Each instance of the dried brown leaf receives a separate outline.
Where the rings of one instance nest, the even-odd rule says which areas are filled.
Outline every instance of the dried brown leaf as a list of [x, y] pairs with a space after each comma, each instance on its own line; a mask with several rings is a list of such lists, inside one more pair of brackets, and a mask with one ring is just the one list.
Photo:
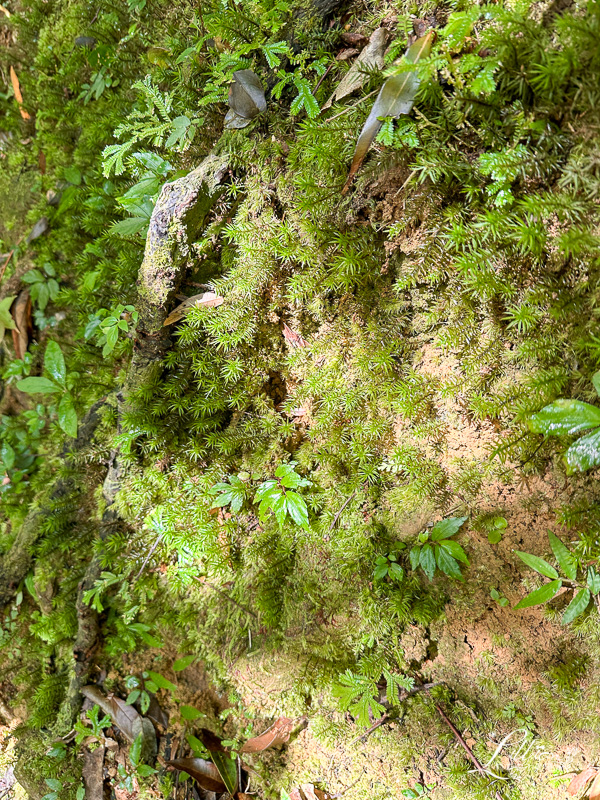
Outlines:
[[340, 51], [336, 56], [336, 61], [344, 61], [354, 57], [354, 56], [358, 55], [360, 51], [355, 48], [347, 48]]
[[224, 302], [224, 298], [212, 292], [205, 292], [200, 294], [190, 297], [174, 309], [165, 320], [163, 326], [171, 325], [184, 317], [192, 308], [203, 307], [218, 307]]
[[342, 99], [363, 86], [368, 79], [368, 70], [382, 69], [384, 64], [384, 53], [388, 35], [386, 28], [380, 27], [374, 31], [368, 44], [362, 51], [350, 69], [322, 108], [323, 111], [330, 107], [334, 101]]
[[[367, 153], [382, 125], [382, 118], [389, 117], [396, 117], [410, 113], [419, 85], [419, 79], [415, 70], [398, 73], [388, 78], [382, 87], [358, 139], [350, 171], [345, 185], [342, 191], [342, 195], [346, 193], [356, 173], [362, 164]], [[427, 35], [419, 39], [407, 49], [404, 58], [405, 62], [414, 63], [429, 55], [436, 34], [431, 30]]]
[[224, 791], [226, 787], [220, 776], [218, 769], [211, 761], [199, 758], [181, 758], [173, 760], [166, 761], [166, 764], [180, 771], [184, 771], [197, 781], [197, 782], [204, 790], [220, 793]]
[[248, 740], [243, 746], [241, 752], [246, 753], [258, 753], [272, 747], [276, 747], [287, 742], [294, 727], [294, 722], [291, 718], [280, 717], [276, 722], [260, 735]]
[[16, 328], [12, 329], [12, 336], [16, 357], [22, 359], [27, 351], [30, 337], [32, 330], [32, 304], [29, 292], [28, 290], [23, 290], [12, 305], [11, 312]]
[[103, 800], [104, 792], [104, 787], [103, 770], [105, 750], [104, 746], [100, 746], [91, 752], [87, 749], [84, 750], [83, 755], [82, 777], [84, 782], [86, 800]]
[[341, 38], [344, 43], [353, 47], [362, 47], [367, 44], [369, 40], [367, 36], [361, 33], [347, 32], [346, 31], [341, 34]]
[[27, 120], [30, 119], [30, 115], [23, 106], [23, 99], [22, 94], [20, 88], [20, 84], [16, 72], [11, 64], [9, 71], [11, 83], [12, 85], [16, 101], [17, 101], [22, 118]]
[[589, 800], [600, 800], [600, 773], [598, 773], [595, 778], [588, 792], [588, 796]]
[[588, 767], [576, 776], [571, 782], [567, 788], [567, 792], [573, 797], [577, 797], [582, 794], [588, 783], [598, 775], [598, 767]]
[[229, 109], [225, 119], [225, 128], [242, 128], [247, 126], [253, 118], [266, 110], [266, 100], [263, 86], [256, 73], [249, 69], [233, 72], [233, 82], [230, 86], [228, 95]]
[[283, 334], [286, 341], [292, 348], [301, 347], [307, 347], [308, 343], [301, 335], [295, 332], [285, 323], [283, 323]]

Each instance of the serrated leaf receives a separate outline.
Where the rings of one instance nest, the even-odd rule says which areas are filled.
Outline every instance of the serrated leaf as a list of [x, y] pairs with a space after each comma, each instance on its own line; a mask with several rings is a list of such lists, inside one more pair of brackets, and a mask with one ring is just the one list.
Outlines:
[[[341, 194], [346, 193], [356, 173], [359, 169], [382, 124], [381, 118], [398, 116], [410, 113], [419, 87], [419, 80], [416, 70], [402, 72], [387, 79], [383, 85], [359, 136], [349, 174]], [[408, 49], [404, 57], [405, 62], [414, 63], [429, 55], [434, 39], [434, 33], [430, 31], [427, 35], [420, 38]]]
[[441, 548], [446, 550], [453, 558], [466, 564], [470, 564], [468, 558], [464, 550], [458, 543], [453, 541], [446, 540], [439, 543], [438, 549]]
[[459, 564], [447, 551], [444, 547], [441, 546], [436, 548], [436, 554], [437, 564], [440, 570], [450, 577], [460, 580], [463, 580]]
[[19, 390], [29, 394], [57, 393], [61, 391], [60, 387], [45, 377], [28, 377], [18, 382], [17, 387]]
[[466, 517], [461, 517], [459, 518], [450, 518], [442, 520], [435, 524], [431, 530], [431, 537], [432, 541], [440, 541], [450, 537], [457, 533], [460, 528], [468, 518]]
[[525, 564], [539, 573], [547, 577], [554, 579], [558, 578], [558, 574], [555, 568], [550, 565], [546, 560], [531, 554], [520, 551], [514, 551]]
[[292, 114], [298, 114], [303, 108], [311, 119], [316, 117], [319, 113], [319, 107], [315, 97], [312, 93], [311, 87], [307, 79], [294, 76], [294, 84], [298, 92], [298, 96], [293, 101], [290, 109]]
[[334, 101], [338, 101], [362, 87], [369, 79], [369, 71], [384, 69], [384, 56], [387, 40], [387, 30], [381, 26], [375, 30], [371, 36], [369, 43], [362, 50], [351, 67], [322, 108], [323, 111], [330, 107]]
[[555, 596], [562, 586], [562, 580], [555, 580], [535, 590], [518, 602], [514, 607], [515, 609], [522, 608], [526, 608], [547, 602]]
[[404, 571], [402, 567], [396, 563], [391, 563], [389, 567], [389, 573], [391, 578], [392, 576], [395, 580], [400, 581], [404, 578]]
[[185, 669], [191, 665], [196, 658], [195, 654], [191, 654], [181, 658], [177, 660], [173, 663], [173, 670], [177, 672], [181, 671]]
[[16, 454], [13, 448], [7, 441], [3, 441], [0, 450], [0, 457], [2, 461], [4, 468], [8, 470], [11, 469], [14, 465], [16, 457]]
[[588, 588], [583, 588], [576, 594], [562, 616], [562, 624], [568, 624], [583, 613], [587, 608], [591, 598], [591, 594]]
[[528, 425], [533, 432], [549, 435], [573, 435], [600, 425], [600, 408], [580, 401], [567, 399], [559, 399], [550, 404], [531, 417]]
[[419, 564], [429, 579], [429, 580], [433, 580], [436, 564], [435, 557], [432, 546], [429, 544], [424, 544], [420, 553]]
[[377, 565], [374, 571], [374, 576], [375, 580], [383, 580], [387, 576], [388, 572], [388, 566], [386, 560], [385, 564]]
[[565, 576], [574, 582], [577, 577], [577, 562], [575, 558], [564, 544], [553, 532], [549, 531], [548, 534], [551, 547], [555, 557]]
[[142, 231], [149, 223], [149, 218], [145, 217], [131, 217], [112, 224], [108, 233], [124, 236], [132, 236]]
[[299, 526], [304, 528], [308, 528], [308, 511], [306, 502], [300, 494], [292, 491], [288, 491], [285, 496], [287, 507], [287, 511], [295, 523]]

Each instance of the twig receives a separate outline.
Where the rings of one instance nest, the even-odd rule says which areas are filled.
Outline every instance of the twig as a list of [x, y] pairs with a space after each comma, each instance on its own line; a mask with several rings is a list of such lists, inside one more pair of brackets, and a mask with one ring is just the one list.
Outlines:
[[139, 571], [135, 577], [134, 582], [138, 580], [145, 568], [148, 562], [158, 546], [163, 537], [162, 535], [158, 537], [148, 553]]
[[330, 64], [329, 66], [323, 75], [322, 75], [314, 89], [312, 90], [313, 96], [317, 91], [331, 70], [333, 68], [334, 64]]
[[358, 741], [366, 738], [379, 727], [384, 724], [390, 719], [390, 715], [386, 712], [379, 720], [366, 731], [357, 737], [354, 738], [349, 744], [351, 745]]
[[329, 532], [333, 530], [339, 518], [347, 506], [352, 500], [355, 496], [358, 490], [355, 490], [346, 500], [340, 509], [335, 516], [329, 528]]
[[0, 282], [3, 280], [6, 269], [15, 250], [11, 250], [6, 259], [1, 269], [0, 276]]
[[351, 789], [362, 779], [363, 775], [362, 775], [358, 778], [354, 781], [354, 782], [344, 789], [331, 796], [333, 800], [341, 797], [347, 792]]
[[214, 585], [206, 579], [202, 580], [196, 576], [194, 576], [194, 580], [195, 580], [202, 585], [206, 585], [214, 591], [218, 593], [230, 602], [246, 613], [250, 615], [256, 619], [258, 619], [257, 614], [235, 600], [223, 591]]
[[[435, 707], [443, 721], [445, 722], [452, 732], [457, 740], [463, 748], [479, 773], [484, 776], [489, 777], [488, 773], [486, 771], [467, 744], [459, 732], [443, 711], [439, 704], [433, 701]], [[503, 800], [501, 795], [496, 789], [495, 795], [496, 800]], [[432, 699], [428, 689], [427, 688], [427, 693], [430, 697]]]

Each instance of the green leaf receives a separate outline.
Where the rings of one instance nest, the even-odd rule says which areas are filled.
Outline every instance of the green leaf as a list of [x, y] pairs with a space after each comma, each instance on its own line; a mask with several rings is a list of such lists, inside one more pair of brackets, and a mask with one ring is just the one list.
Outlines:
[[142, 691], [138, 689], [134, 689], [134, 690], [130, 692], [125, 701], [127, 705], [132, 705], [136, 702], [139, 697]]
[[65, 386], [66, 376], [66, 368], [63, 354], [61, 348], [55, 340], [50, 340], [47, 345], [44, 358], [44, 369], [50, 374], [54, 381], [62, 386]]
[[600, 574], [597, 573], [593, 566], [588, 567], [587, 580], [587, 584], [592, 594], [597, 595], [600, 591]]
[[149, 225], [149, 217], [138, 217], [136, 216], [116, 222], [110, 228], [109, 233], [124, 236], [133, 236], [142, 231]]
[[150, 697], [147, 691], [142, 691], [140, 703], [140, 707], [142, 714], [146, 714], [149, 708], [150, 704]]
[[53, 778], [46, 778], [45, 781], [49, 788], [53, 790], [53, 791], [57, 791], [61, 790], [63, 785], [61, 781], [57, 779]]
[[173, 663], [173, 670], [177, 672], [181, 671], [187, 668], [196, 658], [195, 654], [191, 654], [181, 658], [177, 660]]
[[157, 773], [158, 771], [149, 765], [145, 764], [141, 764], [137, 769], [137, 774], [143, 777], [148, 777], [152, 775]]
[[58, 423], [61, 429], [69, 436], [76, 438], [78, 429], [77, 416], [74, 407], [72, 397], [67, 391], [62, 397], [58, 407]]
[[433, 549], [430, 544], [425, 544], [421, 549], [419, 562], [421, 567], [429, 579], [432, 580], [435, 572], [435, 568], [436, 564]]
[[7, 441], [3, 441], [0, 450], [0, 457], [2, 460], [4, 466], [7, 470], [13, 467], [15, 462], [16, 454], [13, 448]]
[[189, 721], [193, 721], [201, 717], [206, 716], [201, 712], [192, 706], [186, 705], [182, 705], [179, 710], [181, 715], [183, 719]]
[[[419, 79], [415, 69], [408, 71], [403, 71], [387, 79], [383, 85], [368, 117], [358, 139], [349, 174], [343, 192], [346, 191], [363, 161], [382, 124], [382, 118], [393, 117], [393, 118], [410, 113], [419, 87]], [[407, 51], [404, 58], [406, 63], [414, 63], [430, 54], [434, 34], [430, 33], [418, 39]]]
[[85, 788], [82, 784], [77, 788], [76, 795], [76, 800], [85, 800]]
[[177, 686], [171, 682], [158, 673], [149, 670], [148, 673], [152, 681], [160, 688], [165, 689], [171, 692], [177, 692]]
[[574, 556], [557, 536], [549, 530], [548, 534], [551, 547], [555, 557], [565, 576], [574, 582], [577, 577], [577, 562]]
[[488, 533], [488, 542], [491, 544], [497, 544], [502, 540], [502, 535], [499, 530], [495, 530]]
[[135, 739], [132, 744], [130, 749], [129, 756], [130, 761], [133, 766], [137, 767], [140, 761], [142, 749], [143, 741], [143, 733], [140, 733]]
[[211, 758], [217, 769], [227, 789], [232, 796], [235, 796], [238, 786], [238, 778], [237, 759], [232, 759], [227, 752], [213, 751], [210, 754]]
[[320, 109], [315, 97], [312, 93], [310, 84], [306, 78], [294, 76], [294, 84], [298, 92], [298, 96], [293, 101], [290, 109], [292, 114], [298, 114], [304, 108], [311, 119], [315, 118], [319, 114]]
[[398, 581], [402, 580], [404, 576], [404, 571], [402, 567], [396, 563], [391, 563], [389, 567], [389, 573], [391, 577]]
[[600, 426], [600, 408], [580, 401], [567, 399], [559, 399], [544, 408], [539, 412], [531, 417], [528, 425], [533, 432], [549, 435], [563, 435], [568, 434], [572, 435], [594, 427]]
[[526, 608], [547, 602], [555, 596], [562, 586], [562, 580], [555, 580], [535, 590], [520, 600], [514, 607], [515, 609], [522, 608]]
[[79, 169], [75, 167], [71, 166], [64, 169], [63, 174], [65, 180], [72, 184], [76, 186], [80, 186], [82, 179], [82, 175]]
[[547, 577], [554, 579], [558, 578], [558, 574], [554, 567], [551, 566], [548, 562], [541, 558], [531, 554], [519, 551], [514, 551], [521, 559], [524, 563], [537, 572]]
[[575, 471], [585, 471], [600, 464], [600, 430], [582, 437], [571, 445], [566, 452], [564, 458], [567, 465], [567, 470], [570, 475]]
[[383, 580], [387, 576], [388, 572], [388, 567], [387, 563], [375, 566], [374, 575], [375, 580]]
[[445, 549], [453, 558], [466, 564], [470, 564], [468, 558], [464, 550], [457, 542], [447, 540], [443, 541], [439, 544], [439, 548]]
[[562, 619], [562, 624], [568, 624], [585, 611], [589, 604], [591, 598], [591, 594], [588, 588], [583, 588], [574, 597], [564, 613]]
[[289, 53], [289, 47], [286, 41], [279, 41], [281, 42], [269, 43], [261, 46], [261, 49], [264, 55], [270, 68], [273, 69], [279, 66], [280, 62], [279, 55], [283, 55]]
[[194, 752], [204, 756], [208, 753], [207, 749], [201, 740], [192, 734], [187, 734], [186, 739], [188, 743]]
[[297, 525], [304, 528], [308, 528], [308, 510], [307, 505], [303, 497], [299, 494], [292, 491], [288, 491], [285, 496], [287, 505], [287, 511]]
[[439, 541], [450, 537], [457, 533], [461, 526], [467, 521], [468, 517], [463, 517], [459, 518], [449, 518], [436, 523], [431, 530], [431, 541]]
[[59, 393], [61, 390], [58, 386], [48, 379], [44, 377], [29, 377], [17, 382], [17, 388], [21, 391], [30, 394], [41, 393], [39, 394], [50, 393]]
[[463, 580], [459, 564], [457, 562], [446, 550], [446, 549], [440, 546], [436, 548], [437, 563], [440, 570], [450, 577], [460, 580]]
[[412, 570], [416, 570], [418, 568], [420, 560], [420, 554], [421, 548], [417, 546], [413, 546], [409, 553], [409, 558]]

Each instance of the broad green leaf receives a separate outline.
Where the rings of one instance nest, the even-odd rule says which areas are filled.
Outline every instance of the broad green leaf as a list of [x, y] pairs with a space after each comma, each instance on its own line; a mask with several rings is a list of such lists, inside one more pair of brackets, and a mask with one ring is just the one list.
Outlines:
[[58, 408], [58, 423], [61, 429], [69, 436], [76, 438], [78, 429], [77, 416], [74, 407], [72, 397], [67, 391], [61, 398]]
[[279, 490], [279, 488], [276, 480], [271, 479], [262, 483], [258, 488], [255, 494], [254, 499], [255, 502], [258, 502], [264, 499], [266, 495], [267, 495], [274, 490]]
[[61, 781], [57, 779], [53, 778], [46, 778], [45, 781], [49, 788], [55, 791], [61, 790], [63, 785]]
[[82, 175], [79, 169], [73, 166], [64, 169], [63, 174], [65, 180], [72, 184], [76, 186], [80, 186], [82, 179]]
[[558, 574], [555, 568], [551, 566], [548, 562], [541, 558], [531, 554], [519, 551], [514, 551], [521, 559], [524, 563], [539, 573], [547, 577], [554, 579], [558, 578]]
[[383, 580], [387, 576], [388, 572], [388, 567], [387, 562], [385, 564], [381, 564], [376, 566], [374, 572], [374, 576], [375, 580]]
[[55, 340], [50, 340], [47, 345], [44, 358], [44, 368], [58, 384], [64, 387], [66, 379], [66, 368], [63, 354], [61, 348]]
[[421, 549], [419, 563], [425, 573], [430, 580], [432, 580], [435, 572], [435, 558], [432, 546], [429, 544], [425, 544]]
[[436, 548], [436, 553], [438, 568], [447, 575], [458, 580], [463, 580], [459, 564], [457, 562], [446, 550], [446, 549], [440, 546]]
[[191, 734], [187, 734], [186, 739], [188, 743], [194, 752], [201, 755], [207, 755], [208, 753], [207, 749], [201, 740], [195, 736]]
[[587, 580], [587, 584], [592, 594], [596, 595], [600, 593], [600, 576], [594, 568], [590, 566], [588, 569]]
[[594, 427], [600, 426], [600, 408], [580, 401], [567, 399], [559, 399], [532, 416], [529, 422], [530, 429], [534, 432], [549, 435], [572, 435]]
[[137, 769], [137, 774], [143, 777], [148, 777], [152, 775], [157, 773], [158, 771], [149, 765], [145, 764], [141, 764]]
[[233, 500], [235, 495], [234, 490], [230, 487], [228, 491], [225, 492], [215, 499], [211, 507], [212, 508], [218, 508], [223, 507], [230, 504]]
[[515, 609], [520, 608], [525, 608], [544, 603], [550, 600], [555, 596], [562, 586], [562, 580], [554, 580], [535, 590], [520, 600], [514, 607]]
[[181, 658], [177, 660], [173, 663], [173, 670], [177, 672], [181, 671], [189, 667], [196, 658], [195, 654], [191, 654]]
[[592, 595], [587, 587], [578, 591], [565, 611], [562, 618], [562, 624], [568, 624], [585, 611], [589, 604]]
[[85, 800], [85, 787], [81, 785], [77, 788], [76, 795], [76, 800]]
[[488, 542], [491, 544], [498, 544], [502, 539], [502, 533], [498, 530], [493, 530], [488, 533]]
[[236, 795], [238, 784], [238, 776], [237, 759], [232, 759], [228, 753], [220, 751], [212, 751], [210, 755], [213, 762], [217, 768], [222, 780], [232, 797]]
[[[396, 118], [401, 115], [410, 113], [419, 87], [419, 80], [416, 70], [402, 72], [387, 79], [383, 85], [362, 130], [358, 140], [349, 174], [342, 193], [346, 193], [355, 175], [363, 161], [382, 124], [381, 119], [387, 117]], [[407, 51], [404, 57], [406, 63], [414, 63], [429, 55], [435, 34], [430, 32], [418, 39]]]
[[564, 455], [564, 459], [567, 465], [567, 472], [570, 474], [576, 471], [585, 471], [593, 467], [600, 465], [600, 429], [584, 436], [579, 439], [570, 446]]
[[135, 689], [130, 692], [125, 701], [127, 705], [133, 705], [137, 700], [140, 697], [141, 691], [140, 689]]
[[12, 468], [14, 465], [16, 456], [15, 452], [13, 448], [7, 441], [3, 441], [0, 450], [0, 457], [2, 461], [3, 465], [7, 470]]
[[448, 540], [440, 542], [438, 549], [445, 549], [453, 558], [466, 564], [470, 564], [468, 558], [463, 548], [456, 542]]
[[592, 382], [596, 391], [599, 396], [600, 394], [600, 371], [597, 371], [592, 377]]
[[135, 739], [132, 744], [130, 749], [129, 756], [130, 761], [133, 766], [137, 767], [140, 761], [142, 749], [143, 741], [143, 735], [141, 732]]
[[145, 217], [132, 217], [115, 223], [110, 227], [109, 231], [111, 234], [115, 234], [123, 236], [132, 236], [142, 231], [146, 228], [149, 223], [149, 218]]
[[389, 567], [389, 573], [391, 578], [392, 576], [395, 580], [400, 581], [404, 578], [404, 571], [402, 567], [396, 563], [391, 563]]
[[431, 537], [432, 541], [439, 541], [450, 537], [454, 535], [466, 521], [468, 517], [463, 517], [459, 518], [451, 518], [445, 519], [435, 524], [431, 530]]
[[17, 388], [21, 391], [30, 394], [41, 393], [57, 393], [62, 390], [54, 383], [45, 377], [29, 377], [17, 382]]
[[288, 512], [296, 524], [304, 528], [308, 528], [308, 511], [306, 503], [303, 497], [299, 494], [289, 490], [286, 495], [287, 507]]
[[188, 721], [193, 721], [201, 717], [206, 716], [201, 712], [192, 706], [186, 705], [182, 705], [179, 710], [182, 718]]
[[151, 679], [156, 685], [159, 688], [165, 689], [173, 693], [177, 692], [177, 687], [171, 682], [160, 674], [149, 670], [148, 669], [148, 673]]
[[577, 577], [577, 562], [573, 555], [563, 543], [553, 532], [549, 531], [548, 534], [551, 547], [555, 557], [565, 576], [574, 582]]
[[420, 549], [418, 546], [414, 546], [409, 553], [409, 558], [412, 569], [415, 570], [418, 568], [420, 559]]

